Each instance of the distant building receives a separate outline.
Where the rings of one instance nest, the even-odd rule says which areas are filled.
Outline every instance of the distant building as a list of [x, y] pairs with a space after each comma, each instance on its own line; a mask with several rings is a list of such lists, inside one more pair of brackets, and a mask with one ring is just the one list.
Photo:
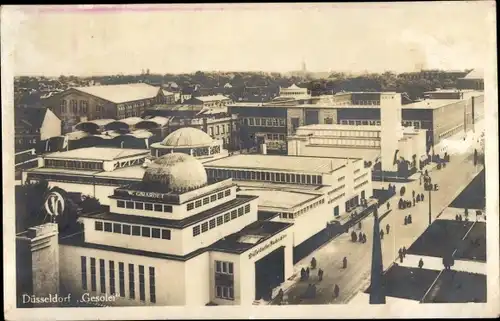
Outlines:
[[464, 76], [468, 73], [466, 71], [458, 70], [449, 70], [427, 69], [424, 69], [413, 72], [408, 72], [399, 74], [398, 77], [408, 80], [420, 80], [418, 79], [434, 80], [432, 79], [441, 80], [447, 79], [456, 80]]
[[280, 87], [279, 92], [279, 96], [282, 97], [287, 97], [298, 98], [308, 96], [308, 89], [299, 87], [297, 85], [293, 84], [289, 87], [285, 88]]
[[140, 116], [146, 109], [149, 106], [160, 103], [166, 103], [171, 98], [165, 98], [164, 92], [160, 88], [140, 83], [135, 84], [111, 85], [70, 88], [61, 93], [46, 100], [46, 106], [51, 108], [58, 117], [63, 121], [63, 133], [71, 132], [74, 125], [83, 121], [99, 119], [121, 119], [129, 117]]
[[228, 106], [226, 105], [233, 103], [232, 99], [223, 95], [212, 95], [208, 96], [202, 96], [192, 97], [182, 103], [186, 104], [201, 105], [201, 106], [206, 107], [217, 107]]
[[16, 108], [14, 112], [15, 124], [15, 148], [16, 152], [25, 150], [37, 147], [41, 141], [44, 141], [50, 138], [61, 135], [61, 121], [49, 108], [24, 107]]
[[464, 77], [458, 79], [458, 85], [457, 83], [458, 88], [463, 89], [485, 90], [484, 89], [484, 75], [482, 71], [476, 69], [474, 70], [473, 70]]

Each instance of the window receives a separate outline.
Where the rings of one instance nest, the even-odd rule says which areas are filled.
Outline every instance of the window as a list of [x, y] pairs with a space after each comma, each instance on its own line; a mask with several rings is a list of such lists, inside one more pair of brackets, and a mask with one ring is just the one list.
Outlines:
[[109, 269], [110, 287], [110, 294], [114, 294], [116, 293], [115, 280], [115, 270], [114, 261], [109, 261]]
[[216, 127], [216, 135], [219, 135], [220, 133], [220, 129], [218, 124]]
[[152, 228], [151, 231], [151, 236], [154, 238], [160, 238], [160, 229], [156, 228]]
[[78, 101], [76, 100], [70, 100], [70, 104], [72, 112], [74, 113], [78, 113]]
[[162, 233], [161, 238], [164, 239], [170, 240], [171, 238], [171, 231], [167, 229], [162, 229], [161, 231]]
[[139, 265], [139, 283], [140, 299], [141, 301], [145, 301], [145, 280], [144, 271], [144, 267], [143, 265]]
[[249, 213], [250, 211], [250, 204], [245, 205], [245, 209], [244, 207], [245, 213]]
[[87, 290], [87, 263], [86, 258], [85, 256], [81, 256], [81, 272], [82, 288], [83, 290]]
[[149, 211], [152, 211], [153, 209], [153, 204], [149, 203], [145, 203], [145, 209]]
[[196, 201], [195, 202], [195, 207], [197, 208], [201, 206], [202, 204], [202, 200], [198, 200]]
[[224, 223], [226, 223], [230, 221], [230, 213], [225, 213], [224, 216]]
[[234, 210], [231, 212], [231, 219], [236, 219], [237, 217], [237, 212], [238, 211]]
[[100, 289], [101, 293], [106, 293], [106, 287], [105, 270], [105, 261], [102, 259], [100, 259]]
[[194, 203], [192, 202], [190, 203], [188, 203], [187, 206], [187, 210], [189, 211], [193, 209], [194, 207]]
[[116, 233], [120, 233], [120, 235], [122, 231], [122, 227], [121, 224], [118, 223], [114, 223], [113, 226], [113, 232]]
[[208, 229], [208, 222], [203, 222], [205, 223], [202, 223], [201, 227], [201, 231], [204, 232], [206, 232]]
[[133, 209], [134, 207], [134, 202], [130, 201], [127, 201], [126, 204], [126, 208], [129, 209]]
[[200, 227], [199, 225], [194, 227], [193, 228], [193, 236], [196, 236], [200, 234]]
[[209, 203], [210, 202], [209, 197], [205, 197], [203, 200], [203, 205], [205, 205]]
[[131, 226], [126, 224], [123, 224], [122, 227], [122, 233], [128, 235], [132, 234], [131, 233]]
[[122, 208], [126, 207], [125, 206], [125, 202], [120, 200], [118, 200], [117, 203], [117, 207]]
[[216, 225], [215, 218], [213, 219], [211, 219], [209, 223], [210, 230], [211, 229], [215, 228]]
[[143, 210], [144, 208], [144, 203], [142, 202], [135, 202], [135, 209]]
[[229, 189], [225, 191], [225, 196], [227, 196], [225, 197], [230, 196], [231, 192], [231, 190]]
[[154, 204], [154, 211], [161, 212], [163, 212], [163, 208], [162, 204]]
[[223, 192], [219, 192], [217, 195], [218, 200], [219, 199], [222, 199], [224, 197], [224, 193]]
[[132, 235], [136, 236], [140, 236], [141, 235], [140, 230], [141, 232], [141, 228], [142, 227], [136, 225], [132, 226]]
[[150, 300], [152, 303], [156, 303], [155, 286], [155, 271], [154, 267], [149, 267], [149, 278]]
[[238, 208], [238, 216], [242, 216], [243, 214], [243, 209], [244, 211], [243, 207], [239, 207], [241, 208]]
[[91, 279], [91, 291], [96, 291], [96, 259], [94, 258], [90, 258]]
[[61, 103], [60, 108], [61, 106], [61, 111], [62, 113], [66, 113], [67, 111], [67, 102], [66, 100], [62, 100]]
[[142, 236], [145, 237], [150, 237], [151, 233], [151, 229], [148, 227], [142, 227]]
[[222, 216], [218, 216], [217, 219], [217, 226], [222, 225], [223, 223], [223, 216], [221, 215]]
[[119, 284], [120, 290], [119, 288], [120, 293], [120, 297], [125, 297], [125, 283], [124, 278], [125, 280], [124, 273], [124, 264], [123, 262], [119, 262]]
[[133, 264], [129, 264], [129, 295], [130, 299], [135, 299], [135, 288], [134, 271], [134, 266]]
[[103, 229], [103, 222], [97, 221], [95, 221], [95, 230], [102, 231]]
[[212, 136], [213, 136], [213, 127], [209, 127], [208, 130], [209, 128], [209, 135]]
[[104, 223], [104, 231], [108, 232], [112, 232], [112, 224], [110, 223], [106, 223], [108, 222]]

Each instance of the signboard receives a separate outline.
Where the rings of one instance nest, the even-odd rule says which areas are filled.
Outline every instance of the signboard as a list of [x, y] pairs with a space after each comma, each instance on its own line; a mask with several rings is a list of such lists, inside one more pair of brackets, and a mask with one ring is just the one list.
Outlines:
[[141, 197], [154, 198], [159, 199], [163, 199], [165, 195], [164, 193], [152, 192], [136, 191], [130, 190], [125, 191], [127, 192], [129, 196]]
[[65, 208], [65, 200], [63, 196], [60, 192], [56, 191], [53, 191], [48, 194], [44, 206], [47, 213], [54, 219], [63, 213]]
[[272, 240], [268, 243], [267, 244], [256, 249], [249, 253], [249, 259], [257, 255], [263, 251], [276, 244], [283, 240], [287, 235], [285, 234]]

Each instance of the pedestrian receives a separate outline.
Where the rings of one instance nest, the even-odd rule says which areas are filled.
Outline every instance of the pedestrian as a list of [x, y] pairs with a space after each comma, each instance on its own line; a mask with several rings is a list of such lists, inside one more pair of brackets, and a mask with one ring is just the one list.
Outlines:
[[310, 264], [311, 264], [311, 269], [315, 269], [317, 264], [316, 259], [313, 257]]
[[334, 290], [334, 297], [335, 299], [338, 298], [339, 294], [339, 287], [336, 283], [335, 285]]
[[420, 194], [417, 194], [416, 199], [417, 204], [419, 201], [420, 203]]
[[413, 206], [415, 206], [416, 200], [417, 199], [413, 198]]
[[306, 278], [306, 272], [304, 268], [302, 268], [301, 271], [301, 280], [305, 280]]
[[383, 240], [384, 234], [383, 230], [380, 230], [380, 236], [381, 240]]
[[389, 235], [390, 227], [388, 223], [386, 226], [386, 231], [387, 235]]
[[366, 243], [367, 241], [366, 233], [365, 235], [363, 232], [363, 243]]
[[311, 297], [314, 298], [316, 297], [316, 289], [317, 291], [316, 286], [315, 284], [312, 284], [311, 289]]
[[404, 218], [404, 225], [407, 225], [408, 223], [408, 218], [406, 215]]
[[353, 230], [351, 234], [351, 236], [352, 242], [356, 242], [357, 240], [357, 235], [354, 230]]
[[358, 240], [360, 242], [362, 242], [362, 233], [360, 230]]
[[346, 269], [347, 267], [347, 259], [345, 256], [343, 259], [343, 268]]
[[412, 197], [414, 198], [416, 193], [414, 189], [412, 192]]
[[424, 264], [423, 260], [422, 259], [421, 257], [418, 264], [419, 269], [420, 268], [422, 268]]
[[323, 271], [320, 267], [318, 270], [318, 278], [320, 282], [322, 281], [323, 273]]
[[306, 272], [306, 277], [308, 280], [310, 275], [310, 271], [309, 267], [307, 267]]
[[412, 217], [410, 213], [408, 216], [408, 224], [412, 224]]
[[421, 201], [424, 201], [424, 195], [425, 194], [421, 193]]
[[403, 252], [401, 248], [400, 248], [398, 252], [399, 260], [400, 258], [400, 263], [403, 263]]
[[456, 214], [455, 219], [457, 222], [459, 219], [458, 214]]

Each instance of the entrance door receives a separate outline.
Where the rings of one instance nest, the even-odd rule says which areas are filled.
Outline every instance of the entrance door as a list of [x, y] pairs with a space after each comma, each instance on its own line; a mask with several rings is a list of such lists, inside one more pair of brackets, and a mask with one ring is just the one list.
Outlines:
[[284, 282], [284, 246], [282, 246], [256, 262], [255, 263], [255, 299], [258, 300], [262, 298], [266, 300], [271, 300], [272, 289]]
[[365, 199], [365, 191], [362, 191], [361, 194], [361, 199]]
[[339, 216], [339, 206], [337, 205], [334, 209], [334, 216]]

